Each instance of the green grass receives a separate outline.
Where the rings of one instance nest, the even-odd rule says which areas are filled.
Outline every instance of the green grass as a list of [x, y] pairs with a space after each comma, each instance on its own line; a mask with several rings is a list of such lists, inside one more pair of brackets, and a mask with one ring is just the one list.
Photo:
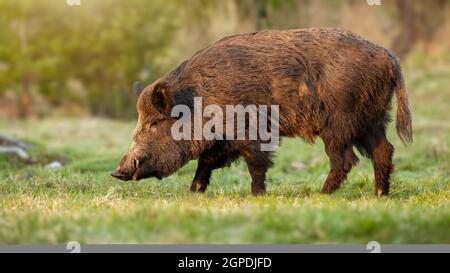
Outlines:
[[[239, 161], [231, 167], [215, 171], [210, 186], [205, 194], [191, 194], [188, 189], [196, 167], [196, 161], [191, 162], [172, 176], [161, 181], [150, 179], [138, 182], [121, 182], [108, 176], [129, 146], [134, 123], [118, 122], [100, 119], [86, 119], [0, 120], [0, 131], [35, 143], [34, 155], [38, 163], [34, 165], [24, 165], [18, 160], [8, 160], [3, 156], [0, 161], [0, 244], [26, 244], [63, 243], [74, 240], [84, 243], [332, 243], [366, 243], [374, 240], [384, 243], [450, 243], [450, 125], [449, 114], [450, 92], [450, 69], [435, 69], [431, 71], [408, 71], [407, 80], [414, 112], [414, 144], [408, 147], [403, 146], [390, 125], [389, 138], [396, 148], [394, 160], [397, 167], [392, 178], [391, 196], [375, 198], [372, 166], [369, 160], [361, 158], [360, 164], [354, 168], [341, 189], [330, 197], [319, 193], [328, 170], [328, 161], [320, 141], [314, 146], [305, 144], [299, 139], [285, 139], [276, 156], [275, 165], [268, 174], [268, 196], [256, 197], [250, 196], [250, 177], [243, 162]], [[65, 168], [50, 171], [42, 166], [56, 156], [66, 161]]]

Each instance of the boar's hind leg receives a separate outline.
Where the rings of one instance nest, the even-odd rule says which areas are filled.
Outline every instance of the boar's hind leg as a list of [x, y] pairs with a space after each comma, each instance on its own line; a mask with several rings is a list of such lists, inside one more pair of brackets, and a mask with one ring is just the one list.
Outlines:
[[272, 163], [271, 158], [271, 154], [267, 152], [256, 151], [252, 150], [246, 150], [242, 152], [242, 154], [248, 167], [248, 169], [252, 178], [251, 190], [253, 195], [256, 196], [265, 194], [266, 190], [265, 185], [265, 179], [267, 170], [271, 167]]
[[217, 145], [212, 149], [207, 151], [200, 155], [198, 162], [198, 166], [196, 171], [195, 176], [190, 188], [190, 192], [204, 192], [209, 184], [211, 175], [213, 170], [224, 167], [231, 164], [234, 160], [238, 158], [239, 154], [236, 152], [230, 151], [226, 149], [220, 149]]
[[385, 133], [385, 129], [382, 129], [371, 132], [362, 138], [359, 144], [363, 150], [372, 160], [374, 166], [375, 180], [375, 192], [377, 196], [384, 195], [388, 195], [390, 185], [389, 181], [390, 175], [394, 168], [394, 166], [392, 163], [392, 159], [394, 151], [394, 147], [387, 139]]
[[326, 152], [330, 159], [330, 170], [322, 189], [322, 193], [326, 193], [328, 194], [332, 193], [338, 189], [343, 181], [345, 180], [352, 167], [357, 164], [358, 160], [353, 150], [353, 145], [336, 145], [331, 142], [332, 141], [328, 142], [324, 140]]

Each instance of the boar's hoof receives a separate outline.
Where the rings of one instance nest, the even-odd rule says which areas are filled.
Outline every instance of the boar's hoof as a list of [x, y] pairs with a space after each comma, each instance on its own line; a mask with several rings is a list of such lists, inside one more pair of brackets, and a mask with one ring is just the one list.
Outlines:
[[336, 190], [336, 189], [328, 187], [323, 187], [321, 191], [321, 193], [326, 194], [331, 194], [335, 192]]
[[389, 190], [387, 189], [377, 189], [376, 192], [376, 196], [380, 197], [383, 196], [388, 196], [389, 194]]
[[206, 189], [207, 185], [200, 183], [202, 182], [194, 181], [191, 186], [190, 189], [191, 192], [198, 192], [202, 193], [206, 191]]
[[264, 188], [261, 188], [257, 189], [252, 189], [252, 195], [255, 196], [261, 196], [266, 194], [266, 190]]

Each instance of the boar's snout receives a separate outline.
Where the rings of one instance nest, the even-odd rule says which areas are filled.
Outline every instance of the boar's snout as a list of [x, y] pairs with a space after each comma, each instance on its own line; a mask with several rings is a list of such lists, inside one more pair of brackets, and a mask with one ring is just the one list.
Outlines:
[[111, 173], [111, 176], [118, 179], [125, 181], [134, 180], [132, 179], [139, 180], [141, 177], [141, 171], [143, 170], [140, 170], [142, 166], [140, 163], [144, 162], [144, 159], [138, 160], [137, 156], [133, 153], [127, 153], [122, 159], [119, 164], [119, 165], [115, 171]]
[[111, 173], [111, 176], [120, 180], [126, 181], [133, 180], [139, 181], [139, 180], [151, 177], [155, 177], [160, 179], [160, 176], [155, 172], [153, 167], [152, 162], [147, 155], [142, 154], [140, 150], [134, 150], [131, 152], [129, 152], [123, 157], [115, 171]]
[[124, 173], [119, 170], [117, 170], [111, 173], [112, 178], [113, 177], [124, 181], [127, 181], [131, 179], [131, 177], [130, 177]]

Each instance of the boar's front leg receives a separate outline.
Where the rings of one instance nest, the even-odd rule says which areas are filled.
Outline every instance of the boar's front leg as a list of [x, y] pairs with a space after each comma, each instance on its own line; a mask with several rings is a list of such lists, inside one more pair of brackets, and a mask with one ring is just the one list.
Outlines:
[[199, 160], [198, 161], [198, 165], [193, 182], [192, 183], [190, 189], [191, 192], [205, 192], [210, 180], [211, 172], [212, 174], [212, 169], [207, 162], [209, 161], [207, 159], [206, 161], [204, 156], [200, 156]]
[[211, 175], [213, 170], [227, 166], [228, 166], [235, 160], [239, 157], [239, 153], [221, 142], [219, 142], [210, 149], [201, 154], [198, 161], [198, 166], [192, 183], [190, 189], [191, 192], [204, 192], [209, 184]]
[[256, 196], [265, 194], [266, 190], [265, 185], [265, 179], [267, 170], [271, 167], [272, 163], [271, 159], [271, 155], [270, 153], [253, 150], [245, 150], [242, 154], [245, 160], [249, 170], [252, 180], [251, 190], [253, 195]]

